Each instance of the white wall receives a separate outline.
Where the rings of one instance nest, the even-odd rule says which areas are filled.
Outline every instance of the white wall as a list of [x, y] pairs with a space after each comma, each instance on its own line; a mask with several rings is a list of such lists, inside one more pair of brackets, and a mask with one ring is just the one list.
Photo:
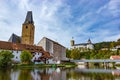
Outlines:
[[14, 51], [10, 51], [13, 53], [14, 57], [14, 58], [11, 59], [17, 62], [20, 62], [21, 61], [20, 58], [21, 51], [17, 51], [13, 50]]
[[42, 53], [35, 52], [34, 54], [33, 52], [34, 56], [32, 59], [32, 62], [34, 62], [35, 58], [37, 61], [39, 57], [42, 56]]

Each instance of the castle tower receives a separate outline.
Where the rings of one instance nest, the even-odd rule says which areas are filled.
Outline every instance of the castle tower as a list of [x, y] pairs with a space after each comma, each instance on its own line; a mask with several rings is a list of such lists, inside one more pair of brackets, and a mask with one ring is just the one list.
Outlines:
[[90, 44], [92, 43], [90, 39], [91, 38], [89, 38], [87, 43]]
[[32, 11], [28, 11], [27, 14], [25, 21], [22, 26], [22, 44], [26, 44], [33, 45], [34, 43], [34, 31], [35, 29], [32, 15]]
[[70, 40], [71, 46], [74, 46], [74, 42], [75, 43], [73, 39], [73, 36], [71, 42]]

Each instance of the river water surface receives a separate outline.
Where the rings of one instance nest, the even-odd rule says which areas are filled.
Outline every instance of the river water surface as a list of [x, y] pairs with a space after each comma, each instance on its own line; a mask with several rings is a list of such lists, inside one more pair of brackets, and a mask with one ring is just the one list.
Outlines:
[[75, 68], [66, 69], [64, 68], [41, 68], [27, 69], [29, 68], [21, 69], [11, 69], [5, 70], [7, 69], [3, 70], [4, 69], [0, 70], [0, 80], [120, 80], [120, 70], [118, 69], [108, 69], [92, 68], [88, 69], [88, 68], [81, 67], [77, 67]]

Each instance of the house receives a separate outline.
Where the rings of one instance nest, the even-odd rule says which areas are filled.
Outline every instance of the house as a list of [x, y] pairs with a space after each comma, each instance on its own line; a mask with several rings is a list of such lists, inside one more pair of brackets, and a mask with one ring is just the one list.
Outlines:
[[16, 62], [21, 62], [20, 57], [21, 52], [24, 50], [28, 50], [30, 53], [31, 51], [31, 53], [33, 56], [32, 61], [34, 62], [38, 61], [45, 62], [43, 59], [44, 56], [44, 59], [48, 59], [47, 60], [51, 58], [50, 54], [44, 51], [42, 47], [40, 46], [30, 45], [26, 44], [14, 43], [2, 41], [0, 41], [0, 51], [1, 51], [5, 50], [3, 51], [7, 50], [11, 52], [12, 52], [12, 53], [14, 56], [15, 57], [11, 59]]
[[50, 54], [53, 58], [52, 60], [51, 58], [51, 63], [55, 63], [53, 62], [57, 63], [60, 63], [61, 60], [65, 60], [66, 58], [66, 48], [62, 45], [57, 42], [54, 41], [46, 37], [43, 37], [39, 42], [37, 45], [38, 46], [42, 46], [44, 50], [50, 53]]
[[116, 56], [110, 56], [110, 59], [115, 60], [116, 60], [120, 59], [120, 56], [114, 55]]

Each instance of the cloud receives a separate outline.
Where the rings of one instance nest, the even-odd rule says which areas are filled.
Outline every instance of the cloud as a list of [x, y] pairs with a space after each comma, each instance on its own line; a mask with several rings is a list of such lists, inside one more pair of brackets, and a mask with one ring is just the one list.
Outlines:
[[119, 13], [120, 15], [120, 9], [119, 11], [120, 4], [120, 0], [110, 0], [110, 1], [98, 10], [97, 13], [102, 13], [108, 15], [108, 14], [114, 16], [120, 16]]
[[92, 1], [86, 0], [70, 0], [72, 1], [66, 0], [50, 0], [52, 1], [46, 0], [10, 0], [8, 4], [8, 0], [0, 0], [0, 8], [1, 6], [0, 15], [0, 30], [3, 30], [1, 31], [0, 32], [0, 40], [4, 40], [7, 41], [12, 33], [16, 33], [17, 35], [21, 36], [22, 27], [22, 23], [24, 22], [26, 14], [28, 10], [32, 10], [35, 27], [35, 44], [36, 44], [45, 36], [60, 43], [65, 46], [68, 47], [70, 46], [70, 41], [73, 36], [74, 38], [77, 43], [86, 42], [88, 38], [91, 38], [93, 42], [93, 43], [100, 42], [104, 40], [107, 41], [111, 40], [115, 40], [120, 37], [119, 33], [120, 29], [119, 30], [120, 20], [119, 13], [120, 5], [120, 1], [118, 0], [90, 0]]

